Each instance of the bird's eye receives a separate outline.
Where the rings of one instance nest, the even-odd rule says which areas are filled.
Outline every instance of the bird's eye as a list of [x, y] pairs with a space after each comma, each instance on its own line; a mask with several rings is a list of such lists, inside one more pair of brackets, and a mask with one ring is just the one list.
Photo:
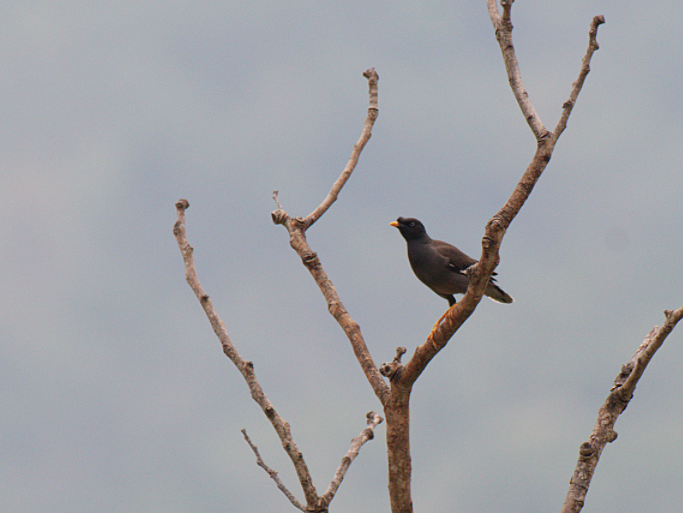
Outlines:
[[415, 226], [415, 222], [412, 221], [408, 223], [409, 227], [413, 227]]

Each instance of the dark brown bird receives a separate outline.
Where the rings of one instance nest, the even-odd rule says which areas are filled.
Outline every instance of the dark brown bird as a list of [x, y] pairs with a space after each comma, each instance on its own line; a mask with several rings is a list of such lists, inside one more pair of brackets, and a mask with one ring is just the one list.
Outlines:
[[[448, 300], [450, 307], [457, 302], [452, 294], [464, 294], [469, 284], [469, 280], [464, 270], [478, 262], [446, 242], [432, 239], [428, 236], [422, 223], [417, 219], [400, 217], [389, 225], [397, 227], [407, 243], [408, 256], [411, 267], [418, 279], [426, 285], [438, 295]], [[484, 294], [496, 302], [505, 303], [513, 303], [513, 298], [503, 291], [495, 282], [495, 278], [491, 277]]]

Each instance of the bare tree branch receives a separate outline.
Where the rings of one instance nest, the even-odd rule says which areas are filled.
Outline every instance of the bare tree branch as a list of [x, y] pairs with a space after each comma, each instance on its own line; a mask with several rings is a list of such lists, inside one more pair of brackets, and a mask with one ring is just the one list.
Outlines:
[[613, 428], [618, 418], [628, 405], [633, 396], [636, 385], [652, 357], [661, 346], [666, 338], [683, 316], [683, 307], [673, 311], [669, 310], [665, 311], [666, 321], [661, 328], [655, 326], [648, 335], [628, 363], [623, 366], [606, 400], [599, 410], [597, 420], [592, 433], [588, 441], [581, 444], [579, 451], [579, 457], [561, 513], [579, 513], [583, 508], [588, 489], [602, 452], [607, 443], [613, 442], [618, 437]]
[[518, 63], [512, 40], [511, 6], [514, 0], [502, 0], [503, 13], [501, 18], [498, 11], [495, 0], [487, 0], [487, 6], [490, 18], [495, 30], [495, 34], [502, 52], [510, 86], [519, 106], [537, 141], [547, 136], [547, 131], [539, 116], [535, 110], [523, 85]]
[[363, 149], [370, 138], [373, 125], [378, 116], [378, 75], [373, 68], [364, 71], [363, 76], [368, 79], [369, 87], [369, 104], [368, 112], [361, 135], [357, 143], [354, 145], [352, 153], [346, 166], [339, 178], [336, 180], [324, 201], [310, 214], [304, 220], [304, 225], [306, 230], [318, 219], [323, 215], [336, 200], [339, 193], [354, 170]]
[[557, 125], [553, 132], [554, 139], [557, 140], [566, 127], [566, 124], [586, 77], [590, 71], [590, 61], [594, 52], [599, 49], [599, 45], [596, 39], [599, 25], [604, 24], [605, 20], [604, 16], [600, 15], [594, 17], [591, 23], [589, 33], [589, 42], [587, 51], [583, 58], [580, 72], [576, 82], [574, 82], [569, 98], [563, 105], [563, 110]]
[[243, 376], [249, 388], [252, 397], [259, 405], [274, 428], [285, 451], [293, 462], [297, 476], [302, 487], [309, 507], [317, 506], [319, 498], [313, 484], [311, 476], [302, 454], [298, 449], [290, 432], [289, 424], [281, 418], [266, 396], [256, 378], [252, 363], [243, 359], [231, 341], [224, 324], [216, 312], [208, 295], [203, 288], [198, 278], [193, 259], [193, 249], [187, 240], [185, 228], [185, 210], [190, 207], [187, 200], [181, 199], [176, 204], [178, 218], [174, 226], [173, 231], [183, 258], [186, 274], [186, 280], [196, 295], [207, 316], [214, 331], [222, 345], [224, 354], [233, 362]]
[[358, 325], [345, 309], [332, 282], [324, 270], [318, 256], [308, 245], [305, 233], [307, 229], [329, 209], [353, 171], [363, 148], [370, 136], [372, 127], [378, 115], [378, 76], [373, 67], [363, 73], [369, 84], [369, 106], [361, 137], [354, 147], [349, 162], [323, 202], [305, 219], [299, 217], [293, 218], [286, 213], [275, 191], [273, 197], [278, 207], [271, 215], [273, 222], [285, 226], [290, 236], [290, 245], [298, 254], [318, 285], [327, 303], [328, 309], [346, 334], [363, 371], [379, 400], [384, 405], [390, 390], [383, 380], [371, 356]]
[[374, 429], [383, 421], [382, 417], [377, 414], [373, 411], [367, 413], [367, 427], [356, 437], [352, 439], [350, 448], [346, 455], [343, 457], [340, 465], [336, 472], [334, 477], [327, 490], [321, 497], [323, 504], [328, 505], [334, 497], [348, 469], [355, 458], [358, 454], [363, 444], [374, 438]]
[[245, 429], [242, 429], [241, 431], [246, 441], [256, 456], [257, 465], [263, 468], [275, 482], [277, 486], [285, 495], [294, 506], [300, 510], [306, 512], [306, 507], [301, 504], [291, 493], [282, 482], [279, 478], [277, 471], [270, 468], [262, 459], [258, 450], [257, 446], [253, 444]]

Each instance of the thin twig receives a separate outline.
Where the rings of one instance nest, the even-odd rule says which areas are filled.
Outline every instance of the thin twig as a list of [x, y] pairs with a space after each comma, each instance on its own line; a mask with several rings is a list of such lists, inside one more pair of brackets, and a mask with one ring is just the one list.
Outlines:
[[302, 511], [306, 512], [306, 507], [297, 500], [286, 487], [279, 478], [277, 471], [270, 468], [262, 459], [258, 450], [257, 446], [253, 444], [245, 429], [242, 429], [241, 431], [246, 441], [256, 456], [256, 463], [265, 470], [274, 481], [279, 489], [281, 490], [294, 506]]
[[599, 25], [604, 24], [605, 20], [604, 16], [600, 15], [594, 17], [591, 23], [589, 33], [589, 42], [587, 50], [582, 60], [582, 64], [578, 78], [573, 84], [568, 100], [563, 105], [563, 110], [557, 125], [553, 132], [554, 139], [557, 139], [565, 129], [569, 116], [574, 106], [579, 93], [581, 90], [586, 77], [590, 71], [590, 61], [594, 52], [599, 49], [599, 45], [596, 39]]
[[373, 411], [367, 413], [367, 427], [356, 437], [352, 438], [350, 449], [342, 459], [341, 463], [336, 472], [334, 477], [325, 493], [321, 497], [323, 504], [329, 505], [331, 501], [334, 497], [349, 467], [358, 454], [363, 444], [374, 438], [374, 429], [383, 421], [382, 417]]
[[330, 207], [336, 200], [341, 190], [351, 175], [355, 168], [362, 151], [371, 136], [372, 128], [378, 116], [378, 81], [379, 77], [374, 68], [370, 68], [362, 74], [368, 79], [369, 93], [369, 107], [361, 135], [358, 141], [354, 146], [348, 162], [338, 179], [336, 180], [327, 196], [319, 206], [310, 214], [303, 221], [306, 230], [321, 217]]
[[638, 382], [649, 362], [679, 321], [683, 318], [683, 306], [675, 311], [665, 310], [666, 321], [661, 328], [655, 327], [648, 335], [633, 356], [628, 364], [624, 365], [613, 386], [606, 400], [599, 410], [597, 420], [589, 440], [581, 445], [579, 451], [579, 457], [561, 513], [579, 513], [583, 507], [590, 483], [602, 452], [607, 443], [613, 442], [617, 437], [614, 426], [618, 418], [625, 409], [633, 397], [633, 393]]
[[302, 454], [298, 449], [291, 434], [288, 423], [282, 419], [266, 396], [256, 378], [252, 363], [243, 359], [231, 341], [224, 324], [216, 312], [208, 295], [203, 288], [198, 278], [193, 259], [193, 249], [187, 240], [185, 228], [185, 212], [189, 205], [188, 200], [182, 199], [176, 203], [177, 217], [173, 230], [184, 261], [187, 282], [193, 290], [205, 312], [216, 335], [221, 343], [224, 353], [235, 365], [243, 376], [249, 388], [252, 397], [259, 405], [274, 428], [286, 452], [292, 461], [309, 506], [316, 505], [319, 501], [311, 476]]
[[502, 17], [499, 15], [495, 0], [487, 0], [487, 6], [490, 18], [494, 28], [496, 37], [499, 43], [507, 73], [510, 86], [518, 104], [525, 118], [537, 141], [546, 137], [548, 133], [533, 105], [523, 84], [519, 67], [512, 39], [512, 31], [513, 27], [510, 18], [513, 0], [502, 0], [503, 13]]

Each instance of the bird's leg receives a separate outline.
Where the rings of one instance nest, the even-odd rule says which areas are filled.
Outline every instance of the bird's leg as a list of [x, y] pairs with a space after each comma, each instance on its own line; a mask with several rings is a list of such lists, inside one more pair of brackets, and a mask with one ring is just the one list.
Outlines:
[[451, 308], [449, 306], [449, 308], [439, 319], [435, 324], [432, 330], [432, 332], [436, 331], [436, 330], [440, 325], [444, 319], [447, 315]]
[[450, 307], [439, 319], [435, 324], [427, 340], [431, 340], [432, 348], [433, 346], [434, 350], [438, 352], [440, 348], [437, 345], [434, 340], [434, 335], [436, 331], [444, 319], [450, 311]]
[[448, 300], [449, 304], [449, 308], [439, 319], [435, 324], [433, 328], [432, 332], [436, 330], [443, 320], [447, 314], [450, 309], [456, 304], [456, 301], [454, 295], [443, 295], [439, 294], [443, 297]]

